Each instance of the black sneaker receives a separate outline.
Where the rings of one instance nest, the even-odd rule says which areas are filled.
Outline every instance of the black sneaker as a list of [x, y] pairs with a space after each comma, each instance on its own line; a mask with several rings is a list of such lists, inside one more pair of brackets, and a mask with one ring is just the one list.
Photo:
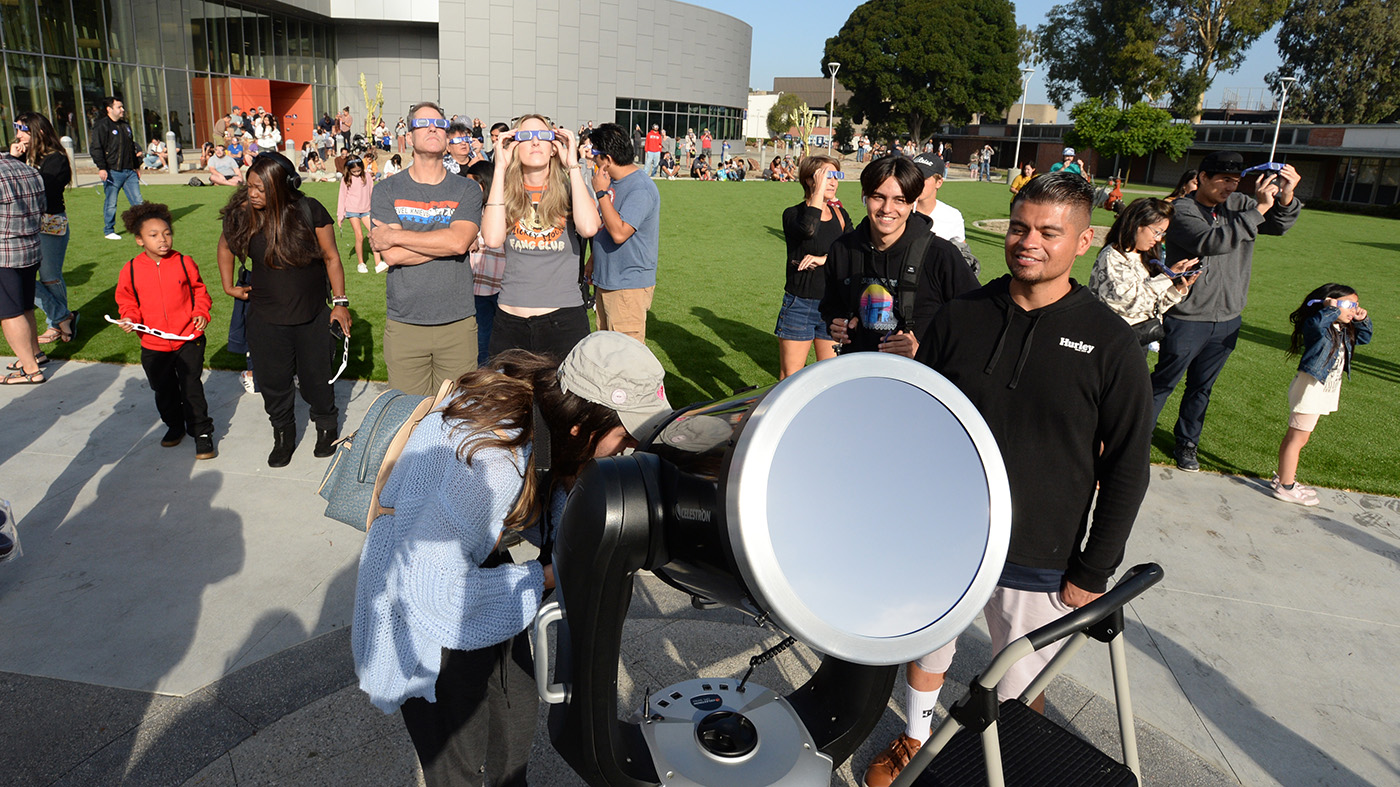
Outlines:
[[1194, 444], [1187, 443], [1178, 446], [1174, 452], [1174, 457], [1178, 468], [1183, 471], [1188, 472], [1197, 472], [1201, 469], [1197, 456], [1197, 446]]
[[217, 451], [214, 444], [212, 434], [204, 434], [196, 437], [196, 459], [199, 460], [211, 459], [217, 457]]
[[177, 427], [173, 426], [168, 428], [160, 444], [164, 447], [171, 447], [178, 446], [182, 441], [185, 434], [184, 426]]

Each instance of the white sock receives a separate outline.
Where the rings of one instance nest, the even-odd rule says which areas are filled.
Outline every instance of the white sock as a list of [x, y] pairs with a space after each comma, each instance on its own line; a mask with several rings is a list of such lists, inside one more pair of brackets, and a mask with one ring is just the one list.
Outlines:
[[929, 691], [919, 691], [911, 687], [906, 687], [906, 703], [907, 721], [905, 733], [909, 737], [922, 742], [926, 741], [931, 735], [931, 724], [940, 689]]

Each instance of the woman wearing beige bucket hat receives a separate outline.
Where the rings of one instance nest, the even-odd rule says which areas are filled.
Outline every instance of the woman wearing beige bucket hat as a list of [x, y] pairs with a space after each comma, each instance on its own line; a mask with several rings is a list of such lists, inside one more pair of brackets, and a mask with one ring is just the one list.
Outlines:
[[[543, 500], [557, 513], [574, 478], [590, 459], [618, 454], [648, 437], [670, 414], [661, 364], [644, 345], [621, 333], [595, 332], [579, 342], [561, 363], [516, 349], [499, 354], [487, 367], [462, 375], [444, 407], [426, 416], [413, 432], [381, 494], [379, 503], [393, 511], [375, 519], [361, 556], [351, 644], [361, 689], [387, 714], [400, 708], [428, 784], [483, 784], [483, 775], [497, 786], [522, 785], [535, 732], [538, 702], [528, 641], [522, 635], [554, 580], [548, 556], [516, 565], [501, 545], [509, 530], [537, 535], [548, 521]], [[536, 410], [549, 432], [551, 475], [548, 489], [540, 489], [534, 458]]]

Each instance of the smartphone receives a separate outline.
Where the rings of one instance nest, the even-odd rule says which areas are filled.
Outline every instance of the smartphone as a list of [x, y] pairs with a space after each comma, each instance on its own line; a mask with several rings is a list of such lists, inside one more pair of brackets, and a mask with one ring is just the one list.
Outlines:
[[347, 338], [339, 322], [332, 321], [329, 326], [330, 332], [335, 339], [342, 341]]

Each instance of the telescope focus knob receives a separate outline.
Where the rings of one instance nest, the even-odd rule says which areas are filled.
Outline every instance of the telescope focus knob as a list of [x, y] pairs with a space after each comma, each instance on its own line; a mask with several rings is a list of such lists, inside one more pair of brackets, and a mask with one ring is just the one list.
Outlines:
[[709, 714], [696, 725], [696, 736], [702, 748], [707, 752], [715, 756], [725, 758], [737, 758], [746, 756], [757, 747], [758, 735], [755, 725], [745, 716], [737, 712], [720, 710]]

